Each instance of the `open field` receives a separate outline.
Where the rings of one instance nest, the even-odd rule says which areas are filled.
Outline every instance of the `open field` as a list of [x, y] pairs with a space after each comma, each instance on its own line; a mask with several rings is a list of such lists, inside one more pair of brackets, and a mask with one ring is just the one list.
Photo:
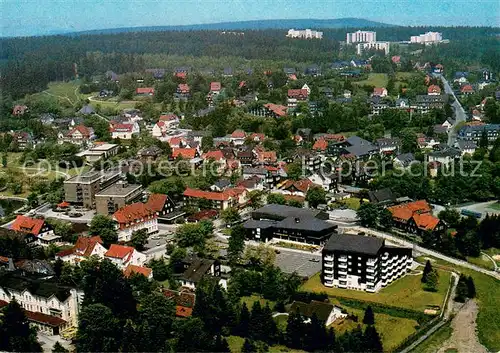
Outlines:
[[351, 298], [363, 301], [373, 302], [410, 309], [423, 312], [428, 305], [437, 305], [441, 307], [449, 285], [450, 277], [450, 273], [445, 271], [439, 270], [439, 283], [437, 292], [427, 292], [422, 289], [421, 279], [421, 275], [409, 275], [397, 280], [377, 293], [371, 293], [360, 291], [326, 287], [321, 283], [319, 274], [318, 273], [301, 286], [301, 291], [319, 292], [324, 292], [333, 297], [338, 297]]
[[388, 78], [387, 74], [383, 73], [369, 73], [367, 79], [362, 81], [352, 82], [358, 85], [370, 85], [376, 87], [386, 87], [388, 82]]
[[253, 295], [249, 296], [245, 296], [241, 298], [241, 302], [246, 304], [250, 312], [254, 302], [259, 301], [260, 301], [261, 307], [265, 307], [268, 303], [271, 309], [275, 306], [275, 302], [262, 298], [258, 295]]
[[[416, 320], [398, 317], [380, 313], [375, 313], [375, 326], [381, 337], [384, 349], [384, 351], [391, 351], [400, 345], [407, 337], [416, 332], [418, 325]], [[339, 335], [345, 332], [353, 330], [360, 324], [364, 330], [367, 326], [362, 324], [362, 320], [364, 315], [364, 311], [359, 309], [352, 308], [341, 305], [344, 309], [358, 317], [358, 323], [351, 320], [344, 320], [338, 324], [334, 322], [331, 326], [335, 329], [335, 332]]]
[[489, 270], [494, 270], [494, 266], [492, 261], [485, 256], [483, 255], [478, 256], [480, 257], [467, 257], [467, 262], [469, 262], [478, 266], [485, 268]]
[[479, 341], [490, 351], [500, 351], [500, 320], [497, 319], [500, 317], [500, 291], [500, 281], [490, 276], [446, 262], [446, 261], [429, 257], [425, 257], [431, 259], [434, 266], [455, 270], [473, 278], [475, 284], [477, 295], [476, 299], [479, 306], [479, 311], [477, 319], [477, 326]]
[[48, 89], [43, 92], [46, 94], [51, 95], [67, 101], [74, 105], [80, 100], [87, 98], [79, 92], [79, 85], [80, 85], [78, 81], [70, 81], [68, 82], [52, 82], [48, 84]]
[[433, 353], [437, 352], [444, 342], [450, 338], [453, 330], [451, 327], [450, 323], [447, 323], [434, 333], [434, 334], [419, 345], [412, 351], [415, 353]]

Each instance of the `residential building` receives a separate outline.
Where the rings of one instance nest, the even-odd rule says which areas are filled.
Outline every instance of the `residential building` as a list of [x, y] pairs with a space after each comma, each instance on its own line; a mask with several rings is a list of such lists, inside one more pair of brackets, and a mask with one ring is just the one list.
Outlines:
[[288, 179], [277, 185], [277, 191], [282, 194], [287, 195], [299, 196], [304, 197], [306, 196], [308, 190], [312, 187], [317, 186], [322, 186], [320, 185], [316, 185], [309, 179], [294, 180]]
[[290, 89], [288, 90], [287, 101], [287, 105], [288, 109], [295, 109], [297, 106], [298, 102], [303, 102], [307, 101], [308, 97], [309, 94], [307, 89]]
[[138, 153], [138, 157], [144, 161], [148, 162], [152, 162], [158, 159], [163, 153], [162, 149], [158, 147], [153, 145], [153, 146], [142, 148]]
[[388, 94], [388, 92], [386, 88], [384, 87], [375, 87], [373, 91], [372, 96], [382, 97], [386, 97]]
[[347, 312], [339, 307], [329, 303], [313, 300], [309, 303], [305, 303], [300, 301], [294, 301], [291, 306], [289, 312], [292, 313], [299, 313], [303, 319], [304, 323], [310, 323], [313, 316], [316, 316], [317, 319], [324, 323], [328, 328], [335, 320], [347, 317]]
[[137, 122], [133, 123], [128, 123], [112, 124], [110, 128], [111, 135], [113, 139], [121, 139], [128, 140], [132, 139], [134, 135], [138, 135], [140, 132], [140, 128]]
[[54, 234], [53, 227], [42, 218], [33, 218], [26, 216], [22, 215], [18, 215], [9, 228], [17, 232], [28, 233], [33, 235], [36, 239], [36, 244], [38, 245], [47, 246], [55, 243], [59, 241], [61, 237]]
[[416, 111], [423, 114], [429, 113], [433, 109], [443, 109], [445, 105], [448, 101], [449, 97], [446, 93], [441, 95], [416, 95]]
[[115, 155], [118, 154], [119, 148], [118, 144], [103, 143], [101, 144], [96, 144], [89, 149], [78, 153], [76, 155], [85, 159], [89, 163], [93, 163], [103, 159], [106, 159]]
[[141, 266], [146, 263], [147, 259], [146, 255], [138, 251], [133, 247], [120, 245], [116, 244], [111, 244], [109, 250], [104, 254], [104, 258], [108, 259], [120, 269], [122, 270], [126, 269], [130, 265], [142, 267]]
[[401, 148], [401, 140], [398, 138], [381, 138], [376, 140], [376, 147], [377, 145], [381, 154], [394, 154], [398, 153], [400, 148]]
[[210, 205], [210, 207], [219, 210], [224, 210], [230, 207], [238, 207], [246, 202], [246, 189], [237, 187], [239, 188], [228, 188], [221, 192], [203, 191], [203, 190], [187, 188], [183, 194], [186, 203], [191, 204], [198, 204], [202, 200], [206, 200]]
[[439, 86], [435, 85], [430, 85], [428, 88], [428, 95], [441, 95], [441, 88]]
[[98, 236], [87, 237], [83, 236], [79, 236], [75, 244], [72, 248], [61, 251], [55, 254], [56, 259], [60, 259], [65, 262], [68, 262], [74, 265], [78, 264], [78, 263], [87, 259], [92, 256], [96, 256], [99, 258], [104, 258], [104, 254], [106, 253], [107, 249], [102, 245], [103, 243], [102, 239]]
[[250, 114], [260, 116], [277, 118], [282, 117], [287, 115], [287, 107], [282, 105], [279, 105], [271, 103], [267, 103], [260, 107], [256, 108], [253, 109], [249, 111]]
[[410, 37], [410, 43], [421, 44], [426, 44], [424, 45], [440, 43], [443, 39], [442, 37], [442, 33], [436, 32], [426, 32], [426, 33]]
[[86, 208], [91, 209], [95, 208], [95, 196], [99, 191], [104, 189], [121, 179], [121, 173], [116, 170], [111, 170], [107, 171], [91, 171], [75, 176], [64, 181], [65, 201], [75, 204], [79, 204]]
[[94, 131], [92, 127], [87, 127], [84, 125], [78, 125], [73, 128], [66, 134], [60, 133], [58, 137], [58, 142], [61, 143], [68, 142], [73, 144], [82, 146], [83, 145], [88, 145], [95, 137]]
[[151, 194], [148, 199], [146, 203], [146, 207], [156, 214], [157, 217], [160, 218], [165, 217], [175, 211], [175, 204], [173, 200], [169, 196], [165, 194]]
[[29, 148], [33, 147], [35, 140], [34, 142], [33, 136], [31, 133], [24, 131], [18, 131], [11, 133], [11, 134], [13, 138], [13, 142], [17, 145], [17, 148], [21, 151], [23, 151]]
[[431, 212], [431, 207], [426, 200], [419, 200], [417, 201], [401, 204], [387, 208], [393, 216], [394, 225], [404, 231], [411, 233], [421, 234], [428, 231], [433, 232], [443, 232], [447, 226], [438, 218], [433, 216]]
[[338, 179], [337, 175], [335, 174], [330, 173], [326, 173], [322, 171], [318, 171], [313, 174], [309, 176], [308, 177], [308, 178], [312, 183], [316, 185], [320, 185], [325, 191], [329, 192], [337, 189]]
[[473, 94], [474, 92], [474, 88], [469, 84], [465, 84], [461, 86], [460, 89], [461, 94], [468, 95]]
[[385, 189], [373, 190], [368, 191], [368, 199], [369, 199], [371, 203], [381, 206], [392, 204], [397, 198], [390, 188], [383, 188]]
[[181, 288], [181, 290], [177, 291], [170, 289], [164, 290], [164, 295], [168, 298], [172, 299], [175, 303], [176, 311], [176, 316], [182, 318], [191, 317], [195, 302], [196, 295], [188, 288]]
[[376, 32], [372, 31], [363, 31], [359, 30], [353, 33], [347, 33], [346, 39], [346, 43], [348, 44], [361, 43], [367, 43], [376, 42]]
[[465, 140], [458, 140], [455, 145], [462, 154], [463, 157], [466, 154], [473, 155], [477, 148], [478, 147], [475, 141]]
[[140, 88], [137, 88], [135, 93], [137, 94], [135, 95], [146, 96], [153, 96], [155, 92], [155, 89], [152, 87], [144, 87]]
[[337, 225], [325, 221], [330, 217], [327, 213], [318, 210], [292, 207], [283, 205], [269, 204], [252, 212], [252, 218], [246, 221], [243, 225], [246, 231], [246, 237], [251, 240], [262, 241], [267, 242], [272, 239], [276, 238], [318, 245], [323, 244], [337, 229]]
[[312, 39], [322, 39], [323, 36], [323, 32], [313, 30], [309, 29], [301, 30], [289, 29], [287, 34], [286, 36], [290, 38]]
[[1, 227], [0, 228], [0, 238], [7, 239], [9, 239], [9, 241], [18, 241], [26, 244], [31, 247], [33, 246], [37, 246], [36, 237], [32, 234], [33, 233], [16, 231], [12, 229]]
[[379, 238], [357, 235], [344, 235], [336, 234], [331, 236], [322, 251], [322, 270], [321, 277], [323, 285], [327, 287], [334, 287], [346, 289], [361, 290], [374, 293], [410, 271], [412, 262], [412, 249], [389, 246], [385, 245], [385, 240]]
[[357, 54], [359, 55], [363, 54], [363, 52], [370, 50], [372, 50], [383, 51], [385, 55], [389, 54], [390, 48], [390, 42], [385, 41], [383, 42], [376, 42], [358, 43], [356, 46], [357, 50]]
[[187, 100], [190, 96], [190, 88], [188, 84], [182, 83], [178, 85], [177, 90], [175, 96], [175, 98], [177, 98], [181, 100]]
[[478, 145], [484, 133], [491, 144], [500, 136], [500, 124], [483, 124], [481, 125], [469, 125], [462, 127], [458, 133], [458, 139], [477, 142]]
[[393, 161], [393, 165], [398, 167], [401, 168], [406, 168], [410, 167], [412, 163], [416, 160], [413, 154], [411, 153], [404, 153], [396, 156]]
[[125, 242], [130, 241], [134, 232], [142, 229], [146, 229], [148, 234], [158, 232], [157, 216], [155, 211], [151, 209], [145, 204], [140, 202], [138, 202], [124, 206], [116, 211], [113, 215], [113, 220], [117, 222], [116, 226], [118, 233], [118, 241], [123, 241]]
[[21, 116], [25, 114], [25, 113], [29, 111], [28, 107], [25, 105], [16, 105], [13, 107], [12, 114], [12, 115], [17, 116]]
[[132, 203], [141, 199], [143, 195], [143, 189], [141, 185], [130, 184], [125, 181], [118, 181], [118, 182], [102, 190], [95, 194], [96, 211], [98, 214], [111, 215], [119, 209], [130, 203]]
[[140, 274], [147, 278], [147, 279], [151, 279], [153, 278], [153, 274], [152, 269], [144, 266], [140, 266], [131, 264], [128, 264], [123, 271], [123, 273], [126, 278], [130, 278], [132, 276], [136, 274]]
[[83, 291], [72, 287], [63, 286], [52, 279], [40, 279], [40, 276], [34, 276], [24, 275], [16, 271], [10, 272], [9, 271], [0, 273], [0, 308], [15, 299], [24, 310], [28, 320], [31, 326], [35, 326], [40, 332], [50, 335], [58, 335], [66, 329], [78, 327], [78, 319], [84, 295]]
[[195, 290], [197, 285], [201, 280], [203, 278], [208, 276], [218, 278], [221, 284], [221, 263], [217, 260], [201, 258], [194, 256], [188, 256], [182, 261], [183, 267], [183, 272], [177, 276], [180, 282], [182, 287], [189, 288]]
[[446, 146], [444, 149], [432, 151], [432, 152], [428, 154], [428, 161], [432, 163], [433, 162], [437, 162], [441, 164], [442, 165], [446, 166], [450, 165], [450, 164], [461, 156], [461, 151], [454, 147], [450, 147]]

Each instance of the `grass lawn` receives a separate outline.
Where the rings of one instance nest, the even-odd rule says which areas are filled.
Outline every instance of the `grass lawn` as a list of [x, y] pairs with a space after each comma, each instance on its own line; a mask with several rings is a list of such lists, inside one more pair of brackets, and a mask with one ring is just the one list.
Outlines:
[[68, 82], [52, 82], [48, 84], [48, 88], [45, 92], [51, 95], [57, 96], [61, 98], [70, 101], [73, 105], [81, 99], [87, 98], [79, 92], [79, 81], [70, 81]]
[[383, 73], [369, 73], [367, 79], [365, 80], [354, 82], [355, 84], [360, 85], [371, 85], [377, 87], [386, 87], [388, 82], [388, 78], [387, 74]]
[[354, 210], [358, 210], [360, 206], [360, 199], [355, 197], [351, 197], [341, 201], [339, 202], [344, 204], [349, 208]]
[[490, 276], [459, 266], [447, 262], [443, 260], [426, 257], [435, 261], [431, 261], [435, 267], [444, 266], [448, 268], [452, 268], [468, 276], [472, 276], [475, 284], [477, 295], [476, 299], [479, 306], [479, 313], [477, 319], [477, 327], [479, 340], [489, 351], [500, 352], [500, 320], [497, 319], [500, 317], [500, 291], [500, 281]]
[[250, 311], [254, 302], [258, 300], [263, 308], [264, 307], [265, 307], [268, 302], [271, 309], [275, 306], [275, 302], [262, 298], [258, 295], [253, 295], [249, 296], [245, 296], [241, 298], [241, 303], [246, 303], [247, 307]]
[[309, 279], [306, 283], [302, 285], [301, 290], [313, 292], [324, 292], [333, 297], [342, 297], [351, 298], [363, 301], [370, 301], [388, 305], [411, 309], [423, 312], [428, 305], [437, 305], [441, 307], [449, 285], [450, 273], [446, 271], [439, 270], [439, 283], [437, 292], [427, 292], [422, 289], [421, 278], [420, 274], [416, 276], [408, 275], [399, 279], [377, 293], [371, 293], [360, 291], [326, 287], [321, 283], [319, 273]]
[[488, 207], [488, 208], [498, 211], [500, 211], [500, 202], [495, 202], [497, 203], [494, 203], [489, 206]]
[[492, 261], [483, 255], [478, 256], [480, 257], [467, 257], [467, 261], [478, 266], [485, 268], [489, 270], [494, 270], [494, 266]]
[[483, 250], [483, 251], [493, 258], [495, 259], [495, 256], [498, 258], [495, 260], [497, 264], [497, 266], [500, 266], [500, 249], [494, 248], [489, 248], [491, 249]]
[[[418, 325], [417, 321], [411, 319], [396, 317], [380, 313], [375, 313], [375, 326], [381, 337], [384, 349], [384, 351], [390, 351], [398, 346], [410, 335], [416, 332]], [[345, 320], [338, 324], [334, 323], [330, 326], [335, 329], [335, 332], [339, 335], [354, 329], [360, 324], [364, 330], [366, 326], [362, 324], [364, 312], [363, 310], [342, 306], [350, 313], [355, 314], [358, 318], [358, 323], [351, 320]]]
[[433, 353], [437, 352], [444, 342], [450, 338], [453, 330], [449, 322], [443, 326], [430, 337], [417, 346], [413, 351], [415, 353]]
[[115, 109], [119, 110], [136, 108], [135, 107], [135, 106], [137, 102], [135, 101], [124, 101], [120, 102], [114, 101], [96, 101], [92, 100], [90, 103], [91, 106], [95, 108], [99, 105], [102, 108]]
[[275, 321], [278, 327], [281, 331], [285, 331], [287, 326], [288, 315], [280, 315], [275, 317], [274, 316], [274, 321]]

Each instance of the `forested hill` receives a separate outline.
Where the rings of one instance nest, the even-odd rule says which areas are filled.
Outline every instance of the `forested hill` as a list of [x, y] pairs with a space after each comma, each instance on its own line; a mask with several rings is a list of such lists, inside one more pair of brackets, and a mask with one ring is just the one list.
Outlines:
[[176, 31], [199, 30], [252, 30], [275, 29], [287, 29], [291, 28], [300, 29], [308, 28], [315, 29], [338, 28], [392, 27], [394, 25], [358, 18], [343, 18], [339, 19], [284, 19], [258, 20], [227, 22], [203, 24], [160, 26], [130, 27], [83, 31], [79, 32], [71, 33], [71, 35], [99, 34], [132, 32], [155, 31]]

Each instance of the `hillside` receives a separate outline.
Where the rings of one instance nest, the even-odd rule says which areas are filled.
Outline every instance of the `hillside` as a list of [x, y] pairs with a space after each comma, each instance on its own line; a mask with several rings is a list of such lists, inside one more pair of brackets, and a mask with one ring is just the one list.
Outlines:
[[357, 18], [342, 18], [340, 19], [287, 19], [265, 20], [257, 20], [233, 22], [225, 22], [206, 24], [180, 25], [176, 26], [159, 26], [137, 27], [130, 27], [94, 30], [72, 33], [77, 35], [86, 34], [97, 34], [118, 33], [131, 32], [154, 31], [176, 31], [199, 30], [258, 30], [269, 29], [310, 28], [314, 29], [323, 28], [339, 28], [392, 27], [393, 25]]

